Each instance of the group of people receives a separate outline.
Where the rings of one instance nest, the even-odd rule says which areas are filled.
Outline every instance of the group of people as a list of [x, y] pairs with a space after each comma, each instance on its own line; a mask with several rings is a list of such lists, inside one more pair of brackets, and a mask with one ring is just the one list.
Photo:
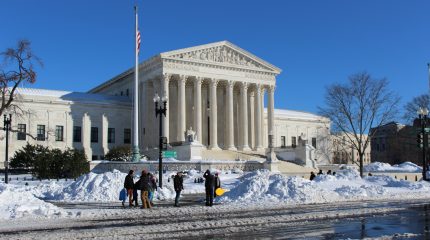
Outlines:
[[[134, 182], [134, 171], [130, 170], [128, 174], [125, 178], [124, 185], [124, 189], [126, 189], [130, 207], [138, 207], [138, 190], [140, 190], [140, 196], [142, 205], [141, 208], [151, 208], [153, 205], [153, 200], [155, 192], [157, 189], [157, 181], [154, 175], [146, 170], [143, 170], [140, 177], [138, 181]], [[125, 206], [125, 200], [121, 203]]]
[[[310, 175], [310, 180], [312, 181], [316, 176], [314, 172], [312, 171]], [[333, 171], [329, 170], [327, 171], [327, 175], [334, 175], [337, 173], [335, 172], [331, 172]], [[316, 174], [318, 175], [322, 175], [324, 174], [321, 169], [320, 169], [318, 173]]]
[[[154, 193], [157, 189], [157, 181], [154, 175], [145, 170], [143, 170], [141, 175], [138, 181], [134, 184], [134, 171], [130, 170], [128, 174], [125, 178], [124, 184], [124, 188], [128, 197], [130, 207], [138, 207], [138, 190], [140, 190], [140, 193], [142, 205], [141, 208], [151, 208], [153, 204], [152, 200], [154, 196]], [[218, 173], [212, 174], [208, 169], [203, 175], [205, 182], [206, 202], [206, 206], [213, 206], [213, 201], [216, 196], [216, 189], [221, 188], [221, 182]], [[174, 206], [179, 208], [179, 201], [181, 193], [184, 189], [183, 182], [183, 176], [182, 172], [178, 172], [174, 175], [173, 180], [174, 189], [176, 193]], [[122, 206], [125, 206], [125, 198], [123, 198]]]

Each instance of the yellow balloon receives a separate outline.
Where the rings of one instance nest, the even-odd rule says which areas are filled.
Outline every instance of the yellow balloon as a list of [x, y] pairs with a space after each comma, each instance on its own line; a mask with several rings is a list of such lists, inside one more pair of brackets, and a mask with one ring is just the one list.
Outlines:
[[216, 195], [219, 196], [223, 195], [226, 191], [226, 190], [221, 188], [217, 188], [215, 191]]

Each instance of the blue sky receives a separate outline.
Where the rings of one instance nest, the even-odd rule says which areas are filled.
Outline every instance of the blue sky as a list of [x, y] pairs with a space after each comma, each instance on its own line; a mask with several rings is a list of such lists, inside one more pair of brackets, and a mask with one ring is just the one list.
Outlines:
[[44, 61], [45, 67], [39, 71], [39, 80], [33, 87], [64, 90], [85, 91], [133, 66], [134, 46], [134, 26], [133, 3], [138, 2], [140, 9], [140, 20], [142, 39], [141, 61], [160, 52], [223, 40], [228, 40], [284, 70], [277, 80], [276, 107], [316, 112], [317, 106], [322, 104], [325, 88], [332, 83], [346, 81], [348, 75], [361, 71], [367, 71], [377, 78], [388, 77], [392, 89], [402, 97], [402, 105], [413, 97], [428, 91], [427, 62], [430, 62], [430, 0], [363, 0], [359, 1], [345, 0], [267, 0], [263, 1], [245, 0], [220, 0], [214, 1], [192, 0], [147, 0], [143, 1], [109, 0], [76, 0], [72, 1], [24, 0], [0, 0], [1, 19], [0, 24], [0, 50], [14, 45], [18, 39], [25, 38], [32, 41], [34, 52]]

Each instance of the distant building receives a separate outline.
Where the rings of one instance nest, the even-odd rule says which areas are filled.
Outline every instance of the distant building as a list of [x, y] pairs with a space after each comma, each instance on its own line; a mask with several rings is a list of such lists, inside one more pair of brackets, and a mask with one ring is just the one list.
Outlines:
[[395, 122], [391, 122], [377, 128], [373, 128], [370, 130], [372, 135], [371, 143], [371, 156], [372, 162], [383, 162], [391, 164], [399, 164], [406, 161], [412, 162], [419, 165], [422, 165], [422, 149], [417, 147], [417, 130], [419, 123], [415, 121], [414, 126], [405, 125]]
[[[332, 148], [333, 153], [333, 157], [332, 164], [354, 164], [359, 163], [359, 155], [357, 150], [353, 143], [357, 143], [352, 133], [344, 133], [331, 136], [333, 145]], [[370, 163], [371, 155], [371, 149], [370, 142], [365, 151], [363, 160], [363, 164], [365, 165]], [[363, 144], [369, 136], [367, 135], [363, 135]], [[354, 141], [351, 142], [350, 138]]]

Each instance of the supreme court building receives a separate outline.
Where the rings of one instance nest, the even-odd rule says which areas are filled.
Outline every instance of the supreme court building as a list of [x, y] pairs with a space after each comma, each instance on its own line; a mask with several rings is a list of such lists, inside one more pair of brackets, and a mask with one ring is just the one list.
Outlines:
[[[163, 135], [167, 137], [170, 148], [178, 151], [178, 160], [201, 159], [229, 159], [237, 157], [237, 153], [246, 153], [256, 156], [263, 156], [269, 144], [268, 136], [273, 134], [274, 146], [280, 150], [307, 144], [316, 149], [329, 133], [330, 120], [314, 114], [297, 111], [275, 109], [275, 91], [283, 91], [288, 94], [289, 89], [276, 89], [276, 77], [281, 73], [280, 69], [227, 41], [222, 41], [204, 45], [161, 53], [139, 64], [139, 146], [141, 153], [155, 159], [159, 141], [159, 122], [155, 115], [154, 94], [167, 98], [167, 113], [163, 121]], [[27, 141], [59, 148], [72, 147], [84, 149], [89, 159], [100, 160], [112, 147], [131, 143], [132, 103], [134, 80], [134, 67], [84, 93], [35, 89], [18, 89], [21, 108], [34, 113], [17, 116], [12, 125], [41, 138], [20, 140], [17, 132], [11, 138], [10, 152], [22, 147]], [[187, 137], [187, 132], [195, 133], [191, 143]], [[318, 161], [325, 154], [317, 154], [311, 158]], [[4, 150], [4, 143], [0, 143], [0, 155]], [[52, 138], [40, 136], [45, 135], [51, 130]], [[41, 125], [46, 126], [42, 132]]]

